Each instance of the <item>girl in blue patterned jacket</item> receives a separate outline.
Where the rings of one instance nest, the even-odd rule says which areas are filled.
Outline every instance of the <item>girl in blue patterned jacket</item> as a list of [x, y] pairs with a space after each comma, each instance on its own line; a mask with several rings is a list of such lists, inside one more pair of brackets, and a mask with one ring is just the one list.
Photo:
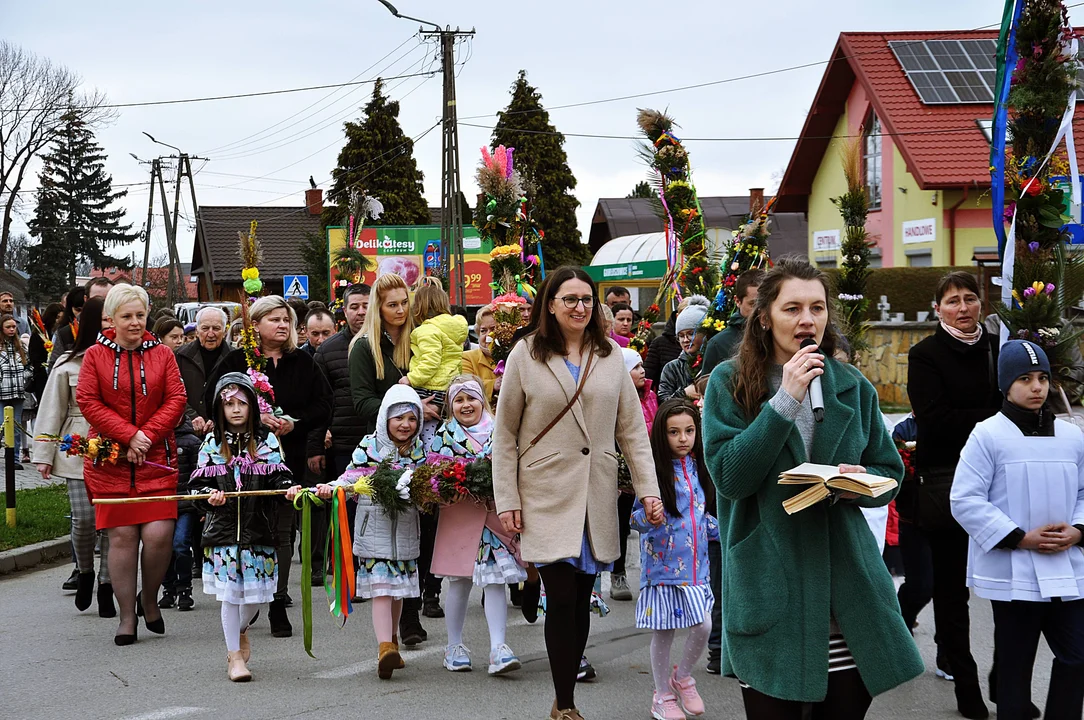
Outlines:
[[[678, 397], [664, 402], [655, 416], [650, 435], [661, 497], [666, 513], [665, 523], [657, 527], [648, 522], [642, 504], [637, 500], [630, 524], [640, 533], [642, 574], [636, 612], [637, 627], [652, 629], [651, 656], [655, 688], [651, 709], [652, 717], [658, 720], [684, 720], [686, 714], [697, 717], [706, 711], [690, 672], [704, 652], [712, 628], [711, 611], [715, 601], [710, 586], [707, 541], [719, 539], [718, 523], [708, 512], [714, 512], [715, 492], [703, 460], [699, 410], [689, 401]], [[670, 656], [675, 630], [690, 628], [681, 662], [671, 671]]]

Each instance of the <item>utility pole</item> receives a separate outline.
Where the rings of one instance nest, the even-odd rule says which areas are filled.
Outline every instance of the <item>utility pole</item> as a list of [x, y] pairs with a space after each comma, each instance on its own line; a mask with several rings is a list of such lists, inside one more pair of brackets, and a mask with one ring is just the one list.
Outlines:
[[395, 17], [411, 20], [432, 26], [432, 30], [418, 29], [421, 36], [439, 38], [443, 72], [442, 147], [441, 247], [442, 265], [449, 270], [450, 282], [454, 275], [455, 291], [454, 295], [448, 287], [453, 303], [466, 305], [463, 241], [463, 221], [460, 202], [461, 190], [458, 145], [458, 134], [455, 83], [455, 47], [458, 37], [473, 37], [476, 31], [452, 30], [449, 25], [443, 29], [434, 22], [403, 15], [387, 0], [379, 0]]
[[[178, 300], [185, 281], [182, 275], [177, 246], [177, 237], [180, 219], [179, 206], [182, 180], [187, 177], [192, 204], [193, 220], [195, 220], [198, 212], [191, 162], [193, 158], [176, 147], [157, 140], [145, 131], [144, 134], [154, 142], [176, 150], [177, 155], [161, 156], [151, 161], [151, 196], [149, 201], [148, 216], [141, 284], [145, 287], [149, 284], [148, 273], [150, 254], [149, 246], [153, 216], [154, 192], [154, 184], [157, 179], [166, 231], [168, 260], [167, 305], [171, 308]], [[169, 211], [162, 165], [162, 160], [176, 160], [177, 164], [172, 218]], [[210, 287], [208, 289], [209, 297], [213, 297]]]

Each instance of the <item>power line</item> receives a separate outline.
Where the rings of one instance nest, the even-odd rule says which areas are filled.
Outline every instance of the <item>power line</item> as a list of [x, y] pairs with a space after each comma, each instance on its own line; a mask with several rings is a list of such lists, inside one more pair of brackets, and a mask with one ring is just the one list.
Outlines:
[[[825, 140], [861, 137], [889, 137], [923, 135], [935, 135], [968, 133], [978, 131], [977, 124], [967, 127], [936, 130], [871, 133], [864, 135], [845, 135], [811, 136], [800, 137], [796, 136], [732, 137], [682, 137], [683, 142], [760, 142], [810, 140]], [[501, 132], [506, 132], [537, 135], [558, 135], [583, 138], [625, 140], [644, 140], [644, 136], [577, 133], [520, 129], [501, 127]], [[496, 128], [490, 126], [460, 122], [461, 126], [484, 129], [491, 131]]]
[[[206, 155], [232, 148], [243, 142], [264, 134], [268, 131], [296, 117], [311, 108], [336, 94], [342, 88], [338, 88], [320, 99], [278, 122], [262, 130], [244, 137], [237, 141], [223, 145], [201, 153], [200, 154]], [[390, 56], [398, 51], [418, 35], [416, 33], [405, 39], [402, 43], [353, 77], [351, 82], [366, 74]]]
[[[708, 87], [764, 77], [829, 64], [835, 61], [876, 54], [891, 52], [889, 48], [879, 49], [855, 53], [837, 58], [833, 58], [749, 74], [655, 91], [631, 94], [617, 97], [552, 106], [547, 108], [513, 111], [501, 111], [485, 115], [466, 116], [460, 119], [466, 120], [490, 118], [497, 114], [510, 115], [533, 113], [603, 104]], [[958, 32], [975, 32], [1001, 27], [999, 22]], [[1084, 1], [1066, 6], [1066, 10], [1084, 5]], [[912, 41], [901, 41], [910, 44], [920, 44], [926, 40], [914, 40]]]
[[[385, 78], [374, 78], [365, 80], [285, 89], [193, 98], [96, 105], [93, 109], [110, 109], [170, 105], [206, 102], [268, 96], [337, 88], [374, 83], [379, 79], [384, 81], [414, 77], [420, 77], [426, 73], [411, 74]], [[13, 108], [12, 111], [23, 112], [40, 112], [49, 108]], [[91, 109], [89, 106], [70, 106], [72, 110]]]

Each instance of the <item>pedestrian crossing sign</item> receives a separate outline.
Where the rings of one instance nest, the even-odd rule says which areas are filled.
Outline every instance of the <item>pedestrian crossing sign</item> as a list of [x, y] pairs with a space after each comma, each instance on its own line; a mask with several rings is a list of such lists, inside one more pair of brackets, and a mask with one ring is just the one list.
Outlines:
[[307, 275], [288, 276], [284, 276], [284, 296], [288, 298], [298, 298], [307, 300], [309, 296], [309, 280]]

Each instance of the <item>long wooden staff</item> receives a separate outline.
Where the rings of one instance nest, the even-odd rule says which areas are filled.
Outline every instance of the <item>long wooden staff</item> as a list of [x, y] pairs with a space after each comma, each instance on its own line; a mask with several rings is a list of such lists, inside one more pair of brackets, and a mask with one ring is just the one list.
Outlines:
[[[91, 503], [98, 505], [109, 505], [132, 504], [154, 502], [189, 500], [202, 500], [209, 499], [211, 494], [203, 494], [185, 495], [177, 494], [173, 495], [124, 498], [94, 498]], [[279, 490], [274, 490], [232, 491], [223, 493], [225, 497], [241, 497], [285, 495], [287, 490]]]

